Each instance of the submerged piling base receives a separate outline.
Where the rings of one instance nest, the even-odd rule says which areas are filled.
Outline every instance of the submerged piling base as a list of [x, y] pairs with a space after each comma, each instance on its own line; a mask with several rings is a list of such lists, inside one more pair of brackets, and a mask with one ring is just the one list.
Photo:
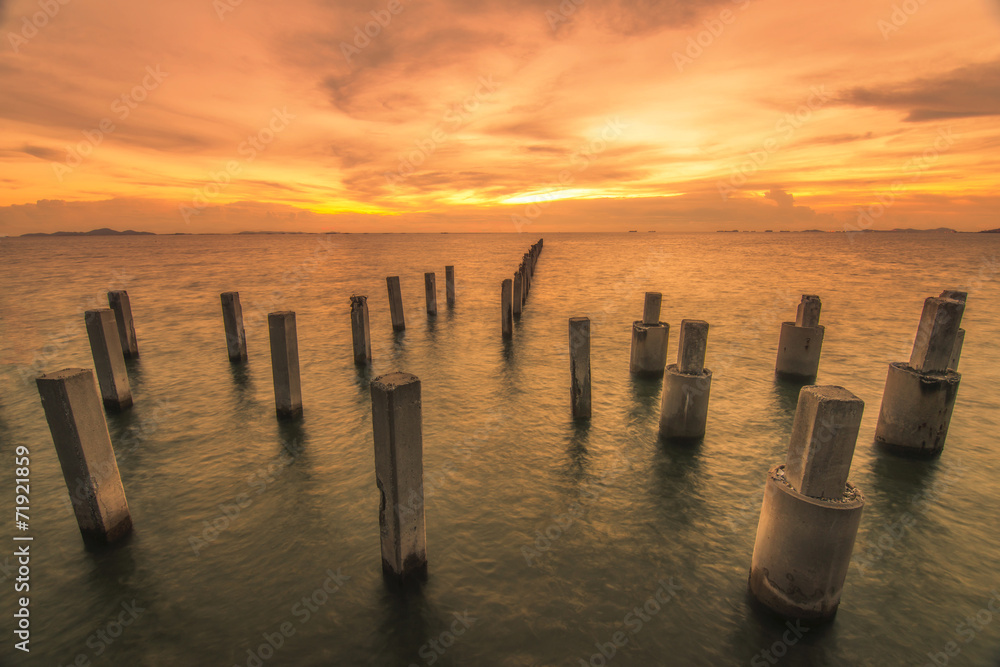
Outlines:
[[775, 371], [777, 378], [807, 383], [815, 381], [817, 376], [825, 328], [821, 326], [798, 326], [793, 322], [783, 322], [781, 328]]
[[938, 373], [920, 373], [904, 362], [890, 363], [874, 440], [879, 446], [899, 454], [921, 457], [932, 457], [940, 454], [944, 446], [962, 374], [950, 370]]
[[847, 483], [842, 498], [822, 499], [803, 495], [787, 484], [784, 478], [785, 465], [779, 465], [768, 472], [749, 578], [749, 590], [758, 601], [773, 611], [785, 617], [820, 620], [832, 618], [837, 611], [864, 505], [864, 498], [861, 491]]
[[660, 437], [666, 440], [697, 440], [703, 437], [706, 429], [709, 399], [712, 379], [712, 371], [706, 368], [700, 373], [682, 373], [675, 363], [666, 367], [661, 405], [661, 413], [659, 429]]

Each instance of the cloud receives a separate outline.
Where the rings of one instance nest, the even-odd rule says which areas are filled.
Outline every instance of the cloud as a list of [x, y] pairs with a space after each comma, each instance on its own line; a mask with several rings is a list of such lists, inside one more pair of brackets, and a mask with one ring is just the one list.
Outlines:
[[874, 87], [857, 87], [849, 89], [841, 98], [841, 102], [852, 106], [907, 110], [906, 122], [919, 122], [944, 119], [1000, 115], [1000, 60], [991, 62], [972, 64], [933, 76]]
[[785, 208], [792, 207], [794, 199], [793, 195], [778, 187], [773, 187], [765, 194], [765, 198], [775, 201], [779, 207]]
[[25, 145], [20, 151], [46, 161], [59, 161], [63, 159], [64, 155], [57, 150], [43, 147], [29, 145]]

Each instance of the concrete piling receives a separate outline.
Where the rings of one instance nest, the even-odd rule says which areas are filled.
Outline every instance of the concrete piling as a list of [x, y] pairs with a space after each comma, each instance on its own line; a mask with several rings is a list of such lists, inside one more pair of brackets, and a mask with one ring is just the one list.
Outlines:
[[104, 406], [107, 410], [117, 412], [132, 407], [133, 401], [115, 316], [110, 307], [85, 311], [85, 321], [96, 372], [100, 387]]
[[633, 322], [630, 355], [630, 372], [634, 375], [649, 377], [659, 377], [663, 374], [668, 352], [669, 334], [669, 324], [659, 321], [662, 294], [655, 292], [645, 292], [643, 320]]
[[512, 338], [513, 332], [512, 288], [512, 279], [504, 279], [502, 283], [501, 296], [501, 322], [502, 338], [507, 339]]
[[519, 271], [514, 273], [513, 281], [512, 306], [512, 312], [514, 319], [520, 319], [522, 311], [523, 301], [523, 274]]
[[965, 305], [964, 301], [945, 297], [929, 297], [925, 302], [909, 363], [893, 362], [889, 367], [875, 434], [875, 442], [887, 449], [901, 454], [930, 457], [939, 455], [944, 446], [961, 378], [960, 374], [953, 369], [959, 363], [955, 354], [957, 346], [960, 355], [959, 334], [961, 320]]
[[964, 345], [965, 329], [959, 328], [957, 332], [955, 343], [949, 364], [948, 365], [948, 369], [952, 371], [957, 371], [959, 364], [962, 351]]
[[302, 414], [302, 403], [295, 313], [291, 311], [279, 311], [268, 314], [269, 336], [276, 411], [278, 417], [284, 419], [296, 418]]
[[447, 307], [451, 308], [454, 307], [456, 301], [455, 280], [454, 266], [445, 266], [446, 282], [446, 301]]
[[586, 317], [574, 317], [569, 319], [569, 341], [571, 384], [571, 397], [572, 415], [574, 419], [590, 419], [592, 412], [591, 376], [590, 357], [590, 340], [591, 336], [590, 319]]
[[36, 383], [76, 518], [85, 543], [95, 545], [109, 544], [122, 538], [132, 530], [132, 522], [108, 430], [95, 385], [93, 373], [89, 369], [69, 368], [37, 377]]
[[370, 385], [372, 405], [373, 434], [375, 457], [376, 481], [380, 494], [379, 522], [383, 573], [401, 580], [425, 577], [427, 568], [422, 463], [421, 383], [417, 377], [407, 373], [395, 372], [377, 377]]
[[817, 375], [825, 330], [819, 323], [821, 304], [820, 297], [813, 295], [802, 295], [794, 322], [784, 322], [781, 326], [775, 372], [779, 378], [797, 382], [808, 383], [815, 381]]
[[228, 356], [230, 361], [238, 363], [247, 362], [248, 358], [239, 292], [223, 292], [221, 296], [224, 326], [226, 335]]
[[138, 358], [139, 354], [129, 296], [125, 290], [108, 291], [109, 307], [114, 311], [115, 315], [121, 348], [125, 359]]
[[405, 330], [405, 322], [401, 292], [400, 283], [398, 276], [391, 276], [386, 278], [391, 317], [393, 331], [401, 331]]
[[358, 295], [352, 295], [350, 299], [351, 307], [351, 324], [354, 360], [355, 364], [361, 366], [369, 365], [372, 360], [368, 309], [366, 296]]
[[862, 492], [847, 481], [864, 406], [862, 401], [844, 388], [832, 386], [811, 386], [801, 389], [785, 464], [772, 467], [767, 476], [748, 582], [750, 591], [758, 601], [773, 611], [785, 617], [820, 620], [832, 618], [837, 611], [864, 505]]
[[706, 430], [708, 409], [713, 371], [703, 366], [707, 344], [708, 323], [700, 320], [682, 320], [679, 338], [677, 363], [667, 366], [664, 377], [659, 428], [660, 438], [670, 441], [695, 441], [703, 438]]
[[429, 272], [424, 274], [425, 286], [425, 290], [426, 310], [428, 315], [433, 316], [437, 316], [436, 283], [435, 273]]

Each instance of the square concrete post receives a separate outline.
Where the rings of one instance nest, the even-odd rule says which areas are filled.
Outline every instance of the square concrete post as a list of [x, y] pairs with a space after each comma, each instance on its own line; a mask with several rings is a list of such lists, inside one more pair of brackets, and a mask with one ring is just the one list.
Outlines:
[[131, 407], [133, 403], [130, 386], [121, 346], [115, 315], [109, 307], [85, 311], [85, 321], [97, 375], [105, 408], [111, 411], [120, 411]]
[[37, 377], [36, 383], [78, 524], [85, 542], [89, 544], [108, 544], [121, 538], [132, 530], [132, 522], [105, 419], [98, 396], [92, 372], [88, 369], [69, 368]]
[[571, 396], [572, 414], [574, 419], [590, 419], [592, 412], [591, 376], [590, 359], [590, 342], [591, 336], [590, 319], [586, 317], [569, 318], [569, 339], [571, 386]]
[[391, 317], [392, 327], [395, 331], [401, 331], [405, 330], [405, 322], [400, 283], [398, 276], [391, 276], [386, 278]]
[[302, 414], [302, 403], [295, 313], [291, 311], [279, 311], [268, 314], [268, 319], [272, 372], [274, 388], [276, 412], [279, 418], [293, 418]]
[[372, 412], [376, 481], [380, 494], [379, 518], [383, 572], [400, 579], [425, 576], [427, 567], [422, 464], [422, 439], [421, 384], [417, 377], [407, 373], [395, 372], [377, 377], [370, 385]]
[[138, 358], [139, 354], [129, 296], [125, 290], [108, 291], [108, 299], [110, 308], [114, 311], [124, 359]]
[[239, 363], [248, 361], [245, 332], [242, 317], [242, 309], [238, 292], [225, 292], [220, 294], [221, 298], [224, 325], [226, 336], [228, 357], [231, 362]]
[[704, 369], [704, 363], [709, 325], [706, 321], [698, 320], [682, 320], [680, 333], [677, 365], [680, 373], [689, 374], [701, 374]]
[[513, 282], [512, 307], [512, 311], [514, 319], [519, 319], [522, 313], [523, 299], [523, 274], [519, 271], [514, 273]]
[[817, 498], [840, 498], [844, 495], [864, 407], [864, 402], [842, 387], [832, 386], [806, 386], [800, 392], [786, 462], [786, 478], [789, 484], [802, 494]]
[[644, 307], [642, 323], [647, 326], [659, 324], [660, 312], [661, 308], [662, 294], [657, 292], [645, 292]]
[[507, 339], [512, 338], [513, 332], [512, 293], [512, 279], [506, 279], [502, 281], [501, 300], [501, 310], [502, 338]]
[[965, 330], [960, 328], [957, 333], [955, 344], [949, 364], [948, 368], [952, 371], [957, 371], [959, 364], [963, 347], [964, 346]]
[[965, 305], [963, 301], [938, 297], [928, 297], [925, 302], [909, 363], [911, 367], [920, 372], [933, 373], [946, 371], [952, 357]]
[[350, 299], [351, 305], [351, 320], [354, 360], [356, 365], [369, 365], [372, 360], [369, 323], [369, 316], [366, 296], [352, 295]]
[[802, 295], [800, 303], [798, 306], [796, 315], [795, 326], [800, 327], [817, 327], [819, 323], [821, 308], [821, 300], [819, 296], [815, 295]]
[[456, 301], [455, 280], [454, 266], [445, 266], [446, 280], [446, 303], [449, 308], [454, 307]]
[[425, 282], [425, 288], [426, 310], [428, 315], [435, 316], [437, 315], [436, 287], [436, 278], [435, 273], [429, 272], [424, 274]]

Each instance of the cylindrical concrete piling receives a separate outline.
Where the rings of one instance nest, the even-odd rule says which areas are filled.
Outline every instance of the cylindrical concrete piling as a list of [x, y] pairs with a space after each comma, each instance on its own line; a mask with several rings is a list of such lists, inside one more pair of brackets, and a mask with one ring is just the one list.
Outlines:
[[129, 381], [122, 351], [115, 316], [110, 307], [85, 311], [85, 321], [92, 354], [105, 408], [110, 411], [120, 411], [131, 407], [133, 402]]
[[574, 419], [590, 419], [592, 412], [591, 375], [590, 357], [591, 323], [589, 318], [584, 317], [569, 318], [569, 342], [571, 385], [571, 397], [572, 415]]
[[774, 467], [768, 472], [749, 576], [749, 589], [757, 600], [778, 614], [793, 618], [822, 620], [831, 618], [837, 611], [864, 505], [863, 493], [847, 481], [864, 406], [863, 402], [846, 389], [832, 386], [811, 386], [801, 389], [785, 464]]
[[523, 303], [523, 274], [519, 271], [514, 273], [513, 281], [512, 306], [512, 314], [515, 319], [520, 319]]
[[112, 543], [129, 533], [132, 528], [132, 522], [107, 426], [95, 386], [94, 377], [89, 369], [70, 368], [38, 377], [36, 383], [77, 521], [85, 543], [97, 545]]
[[939, 455], [945, 443], [961, 377], [951, 366], [957, 365], [955, 353], [965, 302], [945, 297], [931, 297], [926, 299], [909, 363], [895, 362], [890, 364], [875, 433], [875, 442], [887, 449], [901, 454], [928, 457]]
[[454, 266], [445, 266], [446, 282], [446, 303], [449, 308], [454, 307], [456, 300], [455, 279]]
[[294, 418], [302, 414], [302, 403], [295, 313], [291, 311], [279, 311], [268, 314], [268, 319], [272, 372], [276, 411], [279, 418], [287, 419]]
[[662, 299], [662, 294], [658, 292], [646, 292], [644, 299], [644, 306], [642, 323], [646, 325], [656, 325], [660, 323], [660, 314]]
[[778, 378], [805, 383], [812, 383], [817, 377], [825, 330], [819, 323], [821, 304], [820, 297], [813, 295], [803, 295], [798, 308], [795, 322], [784, 322], [781, 326], [775, 372]]
[[659, 428], [660, 437], [669, 441], [697, 441], [705, 436], [712, 377], [712, 371], [703, 366], [707, 344], [708, 323], [700, 320], [682, 320], [678, 349], [678, 363], [667, 366], [664, 377]]
[[248, 358], [239, 292], [223, 292], [221, 296], [224, 326], [226, 335], [228, 356], [231, 362], [246, 362]]
[[501, 324], [502, 338], [507, 339], [512, 338], [513, 332], [512, 287], [512, 279], [506, 279], [502, 281], [501, 296]]
[[630, 372], [635, 375], [647, 377], [658, 377], [663, 375], [668, 352], [669, 334], [669, 324], [659, 321], [662, 294], [657, 292], [646, 292], [644, 300], [643, 320], [633, 322], [630, 356]]
[[522, 279], [522, 290], [521, 294], [522, 312], [524, 309], [524, 305], [525, 305], [530, 285], [530, 282], [525, 264], [524, 264], [523, 259], [518, 269]]
[[380, 494], [379, 517], [383, 573], [398, 579], [423, 578], [427, 570], [422, 463], [421, 383], [417, 377], [408, 373], [394, 372], [378, 377], [370, 384], [376, 476], [376, 481]]
[[139, 354], [129, 296], [125, 290], [108, 291], [109, 306], [115, 314], [121, 348], [125, 359], [138, 358]]
[[351, 321], [354, 361], [356, 365], [369, 365], [372, 360], [369, 323], [369, 316], [366, 296], [358, 295], [352, 295], [350, 299], [351, 307]]
[[424, 274], [425, 286], [425, 290], [426, 310], [428, 315], [433, 316], [437, 316], [436, 283], [435, 273], [429, 272]]
[[392, 327], [395, 331], [401, 331], [405, 330], [405, 322], [400, 283], [398, 276], [391, 276], [386, 278], [391, 317]]

